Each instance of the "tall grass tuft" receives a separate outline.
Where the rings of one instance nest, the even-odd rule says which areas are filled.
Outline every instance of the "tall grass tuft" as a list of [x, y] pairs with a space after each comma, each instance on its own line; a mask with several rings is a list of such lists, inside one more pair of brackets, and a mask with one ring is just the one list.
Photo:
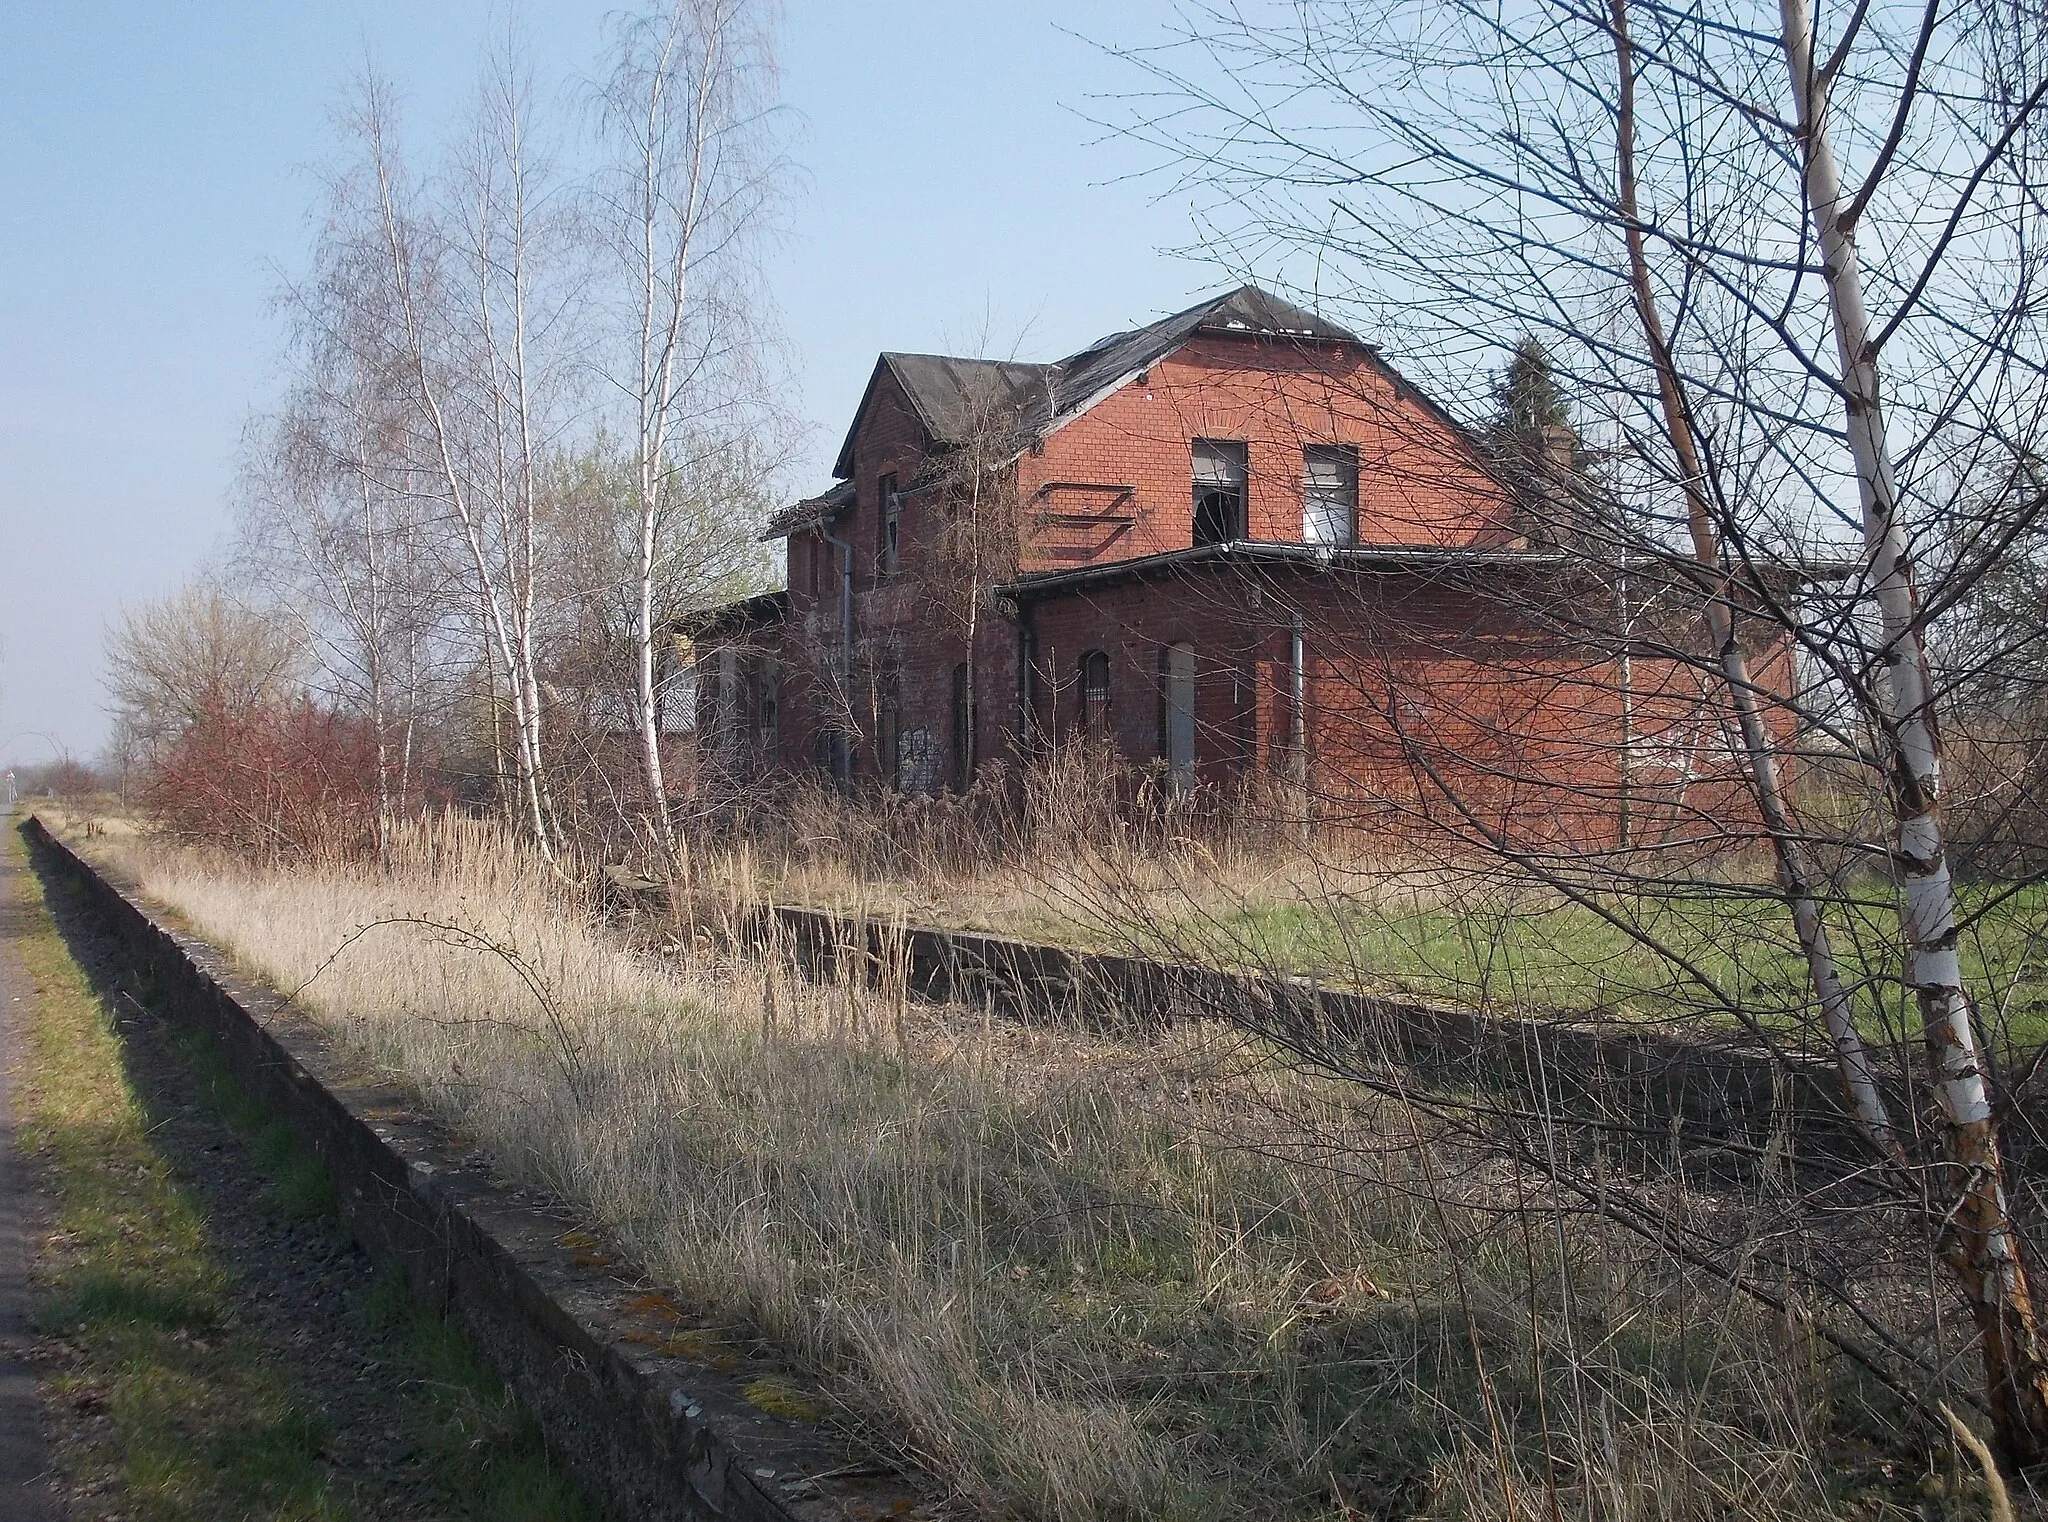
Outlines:
[[1297, 1068], [1237, 1033], [1189, 1024], [1139, 1046], [1075, 1030], [1008, 1026], [975, 1009], [914, 1006], [889, 977], [807, 985], [776, 955], [744, 960], [686, 935], [636, 951], [598, 924], [586, 893], [488, 826], [447, 816], [400, 832], [389, 868], [337, 860], [279, 872], [135, 840], [111, 846], [146, 889], [304, 1004], [517, 1175], [572, 1199], [706, 1314], [701, 1338], [766, 1335], [818, 1374], [838, 1402], [837, 1420], [924, 1462], [989, 1513], [1058, 1519], [1361, 1516], [1639, 1518], [1909, 1516], [1892, 1498], [1928, 1475], [1926, 1447], [1900, 1435], [1886, 1406], [1799, 1328], [1765, 1317], [1591, 1216], [1551, 1207], [1534, 1182], [1449, 1140], [1419, 1111]]

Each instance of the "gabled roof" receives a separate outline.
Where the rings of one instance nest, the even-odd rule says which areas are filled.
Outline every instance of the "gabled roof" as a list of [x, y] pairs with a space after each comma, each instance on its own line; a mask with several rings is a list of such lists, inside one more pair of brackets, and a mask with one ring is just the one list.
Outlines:
[[851, 504], [854, 443], [863, 417], [884, 374], [895, 378], [933, 442], [942, 446], [962, 443], [982, 419], [1015, 429], [1018, 449], [1084, 412], [1128, 380], [1198, 337], [1213, 335], [1299, 344], [1338, 344], [1356, 347], [1405, 394], [1413, 397], [1458, 436], [1465, 435], [1461, 425], [1391, 368], [1374, 348], [1349, 331], [1248, 284], [1143, 327], [1111, 334], [1055, 364], [1037, 364], [891, 352], [880, 355], [832, 470], [840, 485], [774, 515], [763, 537], [772, 539], [826, 522]]
[[851, 476], [854, 442], [877, 385], [884, 373], [893, 376], [933, 441], [944, 446], [963, 442], [984, 419], [1025, 429], [1044, 410], [1043, 401], [1058, 378], [1059, 366], [887, 351], [880, 356], [834, 465], [834, 476]]
[[1060, 371], [1052, 412], [1045, 420], [1048, 424], [1087, 404], [1108, 387], [1166, 357], [1197, 336], [1215, 334], [1249, 338], [1362, 345], [1357, 336], [1249, 284], [1144, 327], [1107, 336], [1053, 367]]

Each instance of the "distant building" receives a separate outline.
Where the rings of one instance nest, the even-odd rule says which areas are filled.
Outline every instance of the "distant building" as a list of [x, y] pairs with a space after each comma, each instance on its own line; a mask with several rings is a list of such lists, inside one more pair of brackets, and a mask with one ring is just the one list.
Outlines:
[[[1733, 759], [1715, 689], [1686, 657], [1699, 612], [1665, 572], [1619, 577], [1556, 531], [1525, 485], [1505, 486], [1476, 439], [1353, 334], [1250, 286], [1047, 365], [883, 353], [834, 464], [835, 486], [776, 515], [768, 533], [787, 542], [788, 588], [694, 619], [700, 742], [707, 773], [743, 778], [815, 767], [844, 781], [923, 791], [964, 788], [992, 760], [1015, 766], [1060, 745], [1092, 741], [1152, 770], [1163, 787], [1186, 788], [1264, 778], [1295, 782], [1357, 817], [1423, 811], [1473, 829], [1600, 838], [1684, 828], [1683, 818], [1726, 806]], [[1789, 645], [1778, 639], [1754, 654], [1759, 681], [1781, 690], [1790, 675]]]

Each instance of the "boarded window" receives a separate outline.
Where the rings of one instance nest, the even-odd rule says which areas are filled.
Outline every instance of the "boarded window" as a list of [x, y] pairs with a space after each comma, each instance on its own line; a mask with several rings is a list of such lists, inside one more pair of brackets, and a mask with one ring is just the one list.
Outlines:
[[1199, 440], [1193, 442], [1193, 543], [1197, 546], [1231, 542], [1246, 537], [1246, 485], [1248, 474], [1247, 446], [1241, 442]]
[[1355, 447], [1343, 445], [1311, 445], [1304, 448], [1304, 500], [1303, 539], [1305, 543], [1323, 545], [1348, 545], [1357, 542], [1358, 462]]
[[1160, 751], [1166, 767], [1169, 786], [1179, 792], [1192, 787], [1195, 777], [1195, 653], [1191, 644], [1177, 643], [1161, 650], [1161, 720]]
[[1105, 741], [1109, 736], [1110, 710], [1110, 673], [1109, 658], [1105, 651], [1096, 650], [1084, 653], [1080, 659], [1079, 672], [1081, 689], [1083, 731], [1090, 740]]

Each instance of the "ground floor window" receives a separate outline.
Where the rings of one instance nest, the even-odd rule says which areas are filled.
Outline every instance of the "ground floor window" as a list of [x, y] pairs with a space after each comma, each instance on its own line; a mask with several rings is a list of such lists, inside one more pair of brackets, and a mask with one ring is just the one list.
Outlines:
[[931, 731], [921, 726], [901, 730], [898, 739], [895, 786], [904, 793], [929, 794], [937, 792], [940, 784], [938, 755]]
[[779, 669], [774, 657], [761, 657], [756, 672], [755, 735], [758, 747], [772, 759], [779, 747]]
[[1108, 740], [1110, 732], [1110, 675], [1109, 658], [1106, 652], [1094, 649], [1083, 654], [1078, 663], [1081, 689], [1083, 732], [1089, 740], [1101, 742]]
[[955, 666], [952, 681], [953, 774], [956, 788], [964, 792], [971, 780], [975, 762], [974, 752], [977, 712], [971, 667], [964, 662]]
[[897, 701], [893, 695], [883, 699], [878, 715], [876, 743], [878, 770], [886, 785], [900, 788], [900, 715]]
[[1165, 763], [1169, 785], [1180, 791], [1192, 786], [1195, 778], [1195, 653], [1192, 645], [1184, 642], [1165, 646], [1160, 655], [1161, 696], [1160, 753]]

